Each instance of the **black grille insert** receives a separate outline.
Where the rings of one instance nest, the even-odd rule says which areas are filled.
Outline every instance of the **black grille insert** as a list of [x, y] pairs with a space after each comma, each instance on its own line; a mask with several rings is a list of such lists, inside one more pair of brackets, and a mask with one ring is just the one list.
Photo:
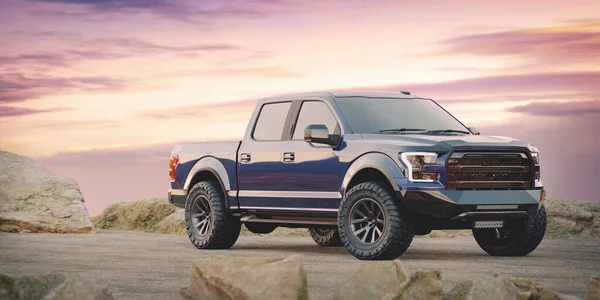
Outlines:
[[452, 153], [446, 164], [446, 188], [452, 190], [522, 190], [531, 188], [532, 174], [531, 162], [525, 152], [495, 152], [473, 151], [457, 151]]

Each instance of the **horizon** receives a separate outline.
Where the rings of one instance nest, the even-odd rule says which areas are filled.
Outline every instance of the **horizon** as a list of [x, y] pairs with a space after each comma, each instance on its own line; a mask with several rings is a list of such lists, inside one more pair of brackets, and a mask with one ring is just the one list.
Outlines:
[[321, 90], [405, 91], [432, 98], [466, 125], [479, 128], [482, 135], [506, 136], [523, 140], [540, 149], [541, 178], [550, 196], [600, 202], [595, 192], [595, 171], [600, 169], [600, 143], [595, 139], [600, 123], [600, 20], [594, 13], [600, 10], [600, 1], [579, 1], [565, 7], [557, 1], [484, 3], [465, 0], [452, 3], [403, 3], [383, 0], [375, 5], [358, 1], [303, 2], [295, 0], [202, 1], [18, 0], [0, 3], [0, 37], [5, 43], [0, 55], [0, 149], [37, 159], [55, 173], [77, 180], [90, 215], [96, 216], [110, 203], [135, 201], [153, 197], [166, 197], [169, 188], [168, 169], [169, 154], [175, 143], [241, 139], [257, 99], [287, 93]]

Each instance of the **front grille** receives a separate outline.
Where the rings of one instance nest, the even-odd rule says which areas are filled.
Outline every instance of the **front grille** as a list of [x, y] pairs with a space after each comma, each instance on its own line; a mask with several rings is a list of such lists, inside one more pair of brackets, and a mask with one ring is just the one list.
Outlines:
[[485, 152], [457, 151], [452, 153], [446, 164], [446, 188], [453, 190], [522, 190], [531, 188], [532, 175], [531, 162], [527, 155], [522, 152]]

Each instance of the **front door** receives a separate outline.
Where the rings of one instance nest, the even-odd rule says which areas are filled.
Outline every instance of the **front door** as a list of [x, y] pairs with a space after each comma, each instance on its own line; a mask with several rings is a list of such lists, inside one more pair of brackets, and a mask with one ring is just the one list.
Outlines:
[[280, 158], [282, 162], [279, 172], [279, 189], [285, 192], [288, 203], [293, 203], [294, 207], [315, 211], [336, 212], [342, 197], [339, 192], [341, 179], [339, 169], [339, 159], [336, 151], [327, 145], [313, 144], [304, 141], [304, 129], [309, 125], [319, 124], [326, 125], [330, 134], [339, 132], [339, 126], [335, 117], [327, 105], [321, 101], [302, 101], [298, 115], [291, 118], [294, 123], [292, 127], [292, 133], [291, 140], [283, 140]]

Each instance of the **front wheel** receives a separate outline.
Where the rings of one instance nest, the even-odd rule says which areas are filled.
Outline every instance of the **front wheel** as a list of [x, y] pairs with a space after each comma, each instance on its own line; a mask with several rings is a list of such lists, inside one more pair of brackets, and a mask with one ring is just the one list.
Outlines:
[[504, 228], [498, 229], [473, 229], [473, 234], [476, 241], [484, 251], [493, 256], [524, 256], [535, 250], [541, 242], [545, 234], [547, 221], [546, 211], [543, 205], [535, 214], [530, 216], [527, 220], [506, 220]]
[[408, 212], [397, 202], [393, 192], [380, 182], [366, 182], [354, 186], [345, 196], [340, 205], [340, 209], [338, 213], [338, 229], [341, 240], [348, 251], [354, 256], [363, 260], [373, 260], [394, 259], [403, 254], [411, 244], [413, 238], [412, 225]]

